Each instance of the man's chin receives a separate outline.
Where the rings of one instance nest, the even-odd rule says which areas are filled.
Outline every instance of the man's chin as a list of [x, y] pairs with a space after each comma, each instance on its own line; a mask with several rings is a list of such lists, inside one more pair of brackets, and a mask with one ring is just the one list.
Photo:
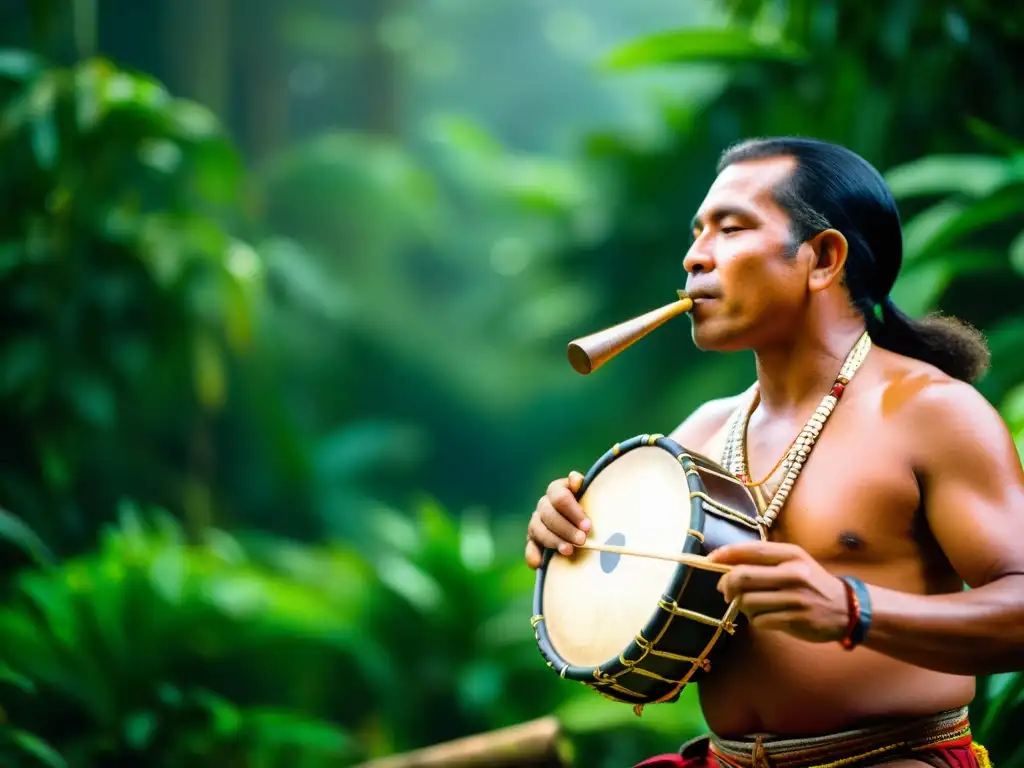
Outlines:
[[726, 333], [719, 329], [710, 328], [708, 324], [694, 322], [691, 336], [694, 347], [703, 352], [729, 352], [742, 351], [749, 348], [736, 334]]

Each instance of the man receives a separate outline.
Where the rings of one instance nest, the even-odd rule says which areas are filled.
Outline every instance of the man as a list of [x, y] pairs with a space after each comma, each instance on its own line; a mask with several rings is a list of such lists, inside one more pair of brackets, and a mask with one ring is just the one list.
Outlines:
[[[758, 381], [747, 392], [701, 406], [670, 435], [678, 444], [723, 462], [749, 484], [765, 515], [783, 485], [766, 542], [720, 549], [711, 558], [735, 566], [718, 585], [726, 602], [736, 598], [747, 620], [723, 659], [699, 686], [700, 703], [712, 734], [675, 754], [651, 759], [641, 765], [778, 765], [975, 765], [985, 751], [972, 743], [965, 710], [975, 694], [975, 676], [1024, 668], [1024, 474], [1011, 437], [996, 412], [969, 383], [986, 369], [989, 355], [980, 334], [953, 320], [907, 318], [888, 299], [901, 265], [902, 232], [895, 203], [878, 172], [854, 153], [829, 143], [786, 138], [746, 142], [724, 153], [718, 175], [693, 221], [694, 240], [684, 260], [695, 345], [707, 351], [754, 351]], [[573, 495], [583, 478], [576, 472], [549, 485], [529, 523], [525, 560], [536, 569], [544, 547], [570, 557], [590, 527]], [[838, 395], [804, 462], [779, 463], [829, 390]], [[854, 348], [862, 361], [853, 361], [845, 383], [836, 376]], [[784, 479], [799, 464], [796, 481]]]

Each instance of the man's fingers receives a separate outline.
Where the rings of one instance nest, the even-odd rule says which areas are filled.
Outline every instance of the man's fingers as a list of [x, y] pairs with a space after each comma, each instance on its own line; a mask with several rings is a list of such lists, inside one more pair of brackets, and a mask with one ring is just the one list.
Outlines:
[[556, 508], [549, 499], [545, 498], [538, 503], [537, 512], [542, 523], [555, 534], [564, 540], [581, 546], [586, 540], [586, 533], [579, 529]]
[[770, 631], [788, 631], [795, 624], [801, 621], [802, 617], [799, 611], [783, 610], [764, 612], [748, 616], [751, 626], [761, 632]]
[[591, 526], [590, 521], [586, 519], [582, 509], [569, 487], [569, 480], [564, 480], [549, 489], [547, 495], [548, 500], [556, 511], [573, 525], [581, 530], [588, 531]]
[[538, 513], [536, 513], [531, 520], [529, 531], [530, 538], [543, 548], [555, 549], [563, 555], [571, 555], [573, 551], [573, 547], [565, 539], [561, 538], [553, 532], [542, 522]]
[[773, 565], [779, 564], [792, 560], [806, 557], [806, 553], [798, 546], [786, 543], [767, 541], [753, 541], [734, 544], [718, 548], [709, 554], [709, 560], [716, 563], [738, 565], [742, 564]]
[[746, 565], [735, 567], [719, 580], [718, 588], [724, 595], [726, 599], [730, 601], [740, 594], [744, 593], [798, 588], [806, 582], [805, 576], [799, 570], [778, 566], [767, 566]]
[[585, 477], [580, 473], [575, 471], [569, 472], [568, 481], [568, 489], [574, 494], [578, 492]]
[[742, 612], [750, 618], [762, 615], [780, 612], [793, 613], [799, 613], [804, 605], [799, 592], [787, 590], [746, 593], [740, 598], [739, 607]]

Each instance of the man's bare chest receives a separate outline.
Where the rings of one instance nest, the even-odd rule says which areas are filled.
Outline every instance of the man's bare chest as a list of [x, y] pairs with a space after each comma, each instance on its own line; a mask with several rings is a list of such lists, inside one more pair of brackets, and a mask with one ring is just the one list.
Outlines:
[[[831, 435], [824, 434], [812, 450], [793, 488], [770, 530], [770, 539], [797, 544], [822, 563], [834, 560], [872, 562], [882, 562], [917, 552], [921, 541], [921, 496], [917, 480], [896, 439], [886, 439], [886, 434], [868, 429], [852, 429], [852, 419], [845, 419]], [[750, 449], [751, 466], [770, 468], [777, 457], [752, 439]], [[779, 474], [759, 490], [769, 499], [777, 486]]]

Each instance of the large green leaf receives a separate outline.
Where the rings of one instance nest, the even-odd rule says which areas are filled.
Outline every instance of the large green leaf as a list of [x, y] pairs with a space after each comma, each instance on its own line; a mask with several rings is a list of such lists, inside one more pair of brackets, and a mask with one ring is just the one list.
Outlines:
[[908, 221], [904, 229], [905, 259], [909, 262], [939, 252], [959, 239], [993, 226], [1019, 215], [1024, 211], [1024, 191], [1008, 188], [992, 195], [966, 202], [951, 198], [935, 204]]
[[728, 63], [773, 62], [796, 63], [804, 61], [807, 53], [800, 45], [785, 40], [767, 41], [761, 40], [745, 30], [713, 28], [686, 28], [647, 36], [621, 46], [611, 52], [605, 59], [605, 66], [615, 70], [625, 70], [667, 64], [703, 62]]
[[1014, 441], [1022, 461], [1024, 463], [1024, 384], [1017, 384], [1004, 398], [1000, 411], [1013, 433]]
[[987, 121], [971, 115], [966, 121], [968, 129], [984, 144], [992, 150], [1002, 152], [1011, 156], [1017, 156], [1024, 155], [1024, 142], [1011, 136]]
[[32, 692], [35, 690], [31, 679], [17, 672], [4, 662], [0, 662], [0, 684], [10, 685], [27, 692]]
[[[6, 752], [13, 747], [23, 754], [32, 757], [35, 765], [47, 768], [69, 768], [69, 765], [56, 749], [44, 740], [29, 732], [21, 729], [6, 729], [7, 731], [0, 739], [7, 742], [4, 746]], [[21, 764], [21, 760], [14, 764]]]
[[1024, 230], [1021, 230], [1009, 245], [1009, 260], [1012, 267], [1019, 275], [1024, 276]]
[[913, 261], [903, 270], [892, 291], [892, 299], [903, 311], [912, 316], [920, 317], [934, 310], [943, 296], [957, 278], [968, 274], [988, 272], [996, 273], [1005, 272], [1007, 267], [1005, 255], [997, 250], [951, 250], [938, 252], [931, 258]]
[[[996, 761], [999, 765], [1018, 767], [1024, 759], [1024, 745], [1020, 745], [1018, 736], [1019, 730], [1018, 726], [1024, 711], [1024, 673], [1008, 673], [993, 676], [987, 679], [985, 688], [979, 693], [985, 704], [982, 717], [975, 727], [978, 740], [990, 748], [996, 747], [1001, 750], [1001, 759]], [[1019, 745], [1016, 751], [1006, 754], [1007, 750], [1012, 750], [1014, 743]]]
[[56, 561], [53, 553], [41, 538], [26, 524], [20, 519], [6, 510], [0, 508], [0, 540], [16, 547], [31, 559], [36, 565], [42, 566], [52, 564]]
[[1015, 179], [1012, 166], [1002, 157], [982, 155], [929, 155], [891, 169], [884, 176], [894, 196], [898, 198], [906, 198], [931, 195], [946, 195], [958, 193], [976, 197], [982, 197], [992, 193], [1007, 182]]

